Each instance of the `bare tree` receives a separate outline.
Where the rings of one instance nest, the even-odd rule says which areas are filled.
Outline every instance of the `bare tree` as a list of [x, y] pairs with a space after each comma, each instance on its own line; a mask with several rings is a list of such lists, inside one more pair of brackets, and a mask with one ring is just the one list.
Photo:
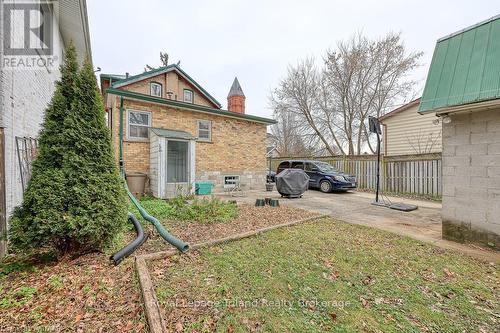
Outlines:
[[339, 42], [335, 50], [326, 51], [324, 66], [319, 70], [312, 58], [308, 58], [289, 68], [286, 76], [272, 94], [271, 101], [273, 107], [295, 114], [300, 129], [298, 133], [307, 140], [323, 147], [332, 155], [338, 152], [345, 155], [361, 154], [365, 148], [373, 153], [375, 149], [370, 142], [366, 124], [369, 116], [379, 117], [387, 108], [403, 98], [413, 90], [416, 82], [407, 79], [407, 74], [417, 66], [422, 53], [408, 53], [399, 34], [390, 33], [380, 40], [370, 40], [360, 33], [348, 40]]
[[274, 110], [274, 118], [279, 121], [271, 127], [271, 133], [274, 139], [275, 147], [281, 156], [309, 156], [315, 153], [311, 147], [311, 143], [306, 141], [304, 135], [301, 134], [301, 127], [297, 119], [297, 115], [286, 110], [278, 108], [279, 109]]
[[271, 103], [274, 109], [294, 115], [297, 123], [297, 132], [301, 134], [304, 139], [311, 141], [317, 140], [333, 155], [338, 149], [332, 145], [327, 135], [323, 130], [321, 123], [321, 118], [317, 112], [321, 110], [318, 107], [318, 91], [320, 80], [318, 71], [312, 57], [298, 63], [296, 67], [290, 66], [287, 77], [280, 82], [279, 86], [273, 93], [271, 97]]
[[[344, 127], [340, 130], [347, 139], [348, 154], [361, 154], [365, 143], [373, 154], [375, 151], [370, 142], [366, 123], [369, 116], [380, 117], [388, 107], [411, 92], [417, 82], [406, 79], [407, 74], [418, 66], [418, 60], [423, 53], [408, 53], [399, 34], [390, 33], [378, 41], [372, 41], [360, 34], [356, 35], [347, 41], [339, 42], [336, 50], [327, 52], [323, 74], [334, 94], [339, 100]], [[336, 109], [331, 112], [338, 112]]]

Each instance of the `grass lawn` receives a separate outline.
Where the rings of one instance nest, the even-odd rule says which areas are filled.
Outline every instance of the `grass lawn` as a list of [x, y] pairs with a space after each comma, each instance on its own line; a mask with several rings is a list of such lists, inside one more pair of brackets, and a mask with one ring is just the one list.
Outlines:
[[[117, 268], [110, 263], [109, 256], [136, 236], [131, 225], [127, 230], [116, 239], [115, 243], [102, 253], [90, 253], [77, 258], [65, 257], [58, 262], [53, 256], [39, 254], [31, 258], [21, 254], [13, 254], [0, 261], [0, 332], [147, 332], [138, 282], [133, 263], [133, 256], [124, 260]], [[187, 206], [178, 200], [167, 203], [162, 200], [145, 197], [142, 202], [148, 211], [159, 218], [166, 227], [175, 235], [191, 244], [233, 234], [312, 215], [306, 211], [284, 207], [258, 209], [249, 205], [237, 206], [219, 201], [198, 201], [196, 205]], [[144, 221], [145, 230], [152, 235], [134, 255], [169, 249], [173, 248], [161, 238], [150, 224]]]
[[159, 301], [164, 311], [163, 315], [170, 330], [192, 332], [208, 331], [225, 332], [358, 332], [498, 332], [500, 328], [500, 313], [499, 270], [497, 265], [478, 261], [454, 252], [438, 248], [407, 238], [369, 228], [323, 219], [323, 220], [274, 231], [255, 237], [149, 263]]

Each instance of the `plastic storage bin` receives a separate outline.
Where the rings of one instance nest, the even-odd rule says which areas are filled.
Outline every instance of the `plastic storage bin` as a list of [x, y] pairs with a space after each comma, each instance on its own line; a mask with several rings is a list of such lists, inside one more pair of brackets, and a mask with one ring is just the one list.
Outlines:
[[198, 195], [208, 195], [212, 193], [212, 189], [214, 185], [210, 182], [196, 182], [195, 185], [195, 193]]

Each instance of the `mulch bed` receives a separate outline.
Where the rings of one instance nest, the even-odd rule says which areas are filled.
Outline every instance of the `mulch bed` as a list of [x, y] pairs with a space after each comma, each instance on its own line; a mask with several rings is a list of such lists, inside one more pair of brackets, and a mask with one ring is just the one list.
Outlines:
[[[174, 235], [178, 238], [190, 244], [194, 244], [210, 240], [218, 239], [245, 232], [260, 229], [264, 227], [276, 225], [319, 215], [316, 213], [288, 206], [274, 207], [267, 206], [263, 207], [256, 207], [246, 204], [238, 204], [239, 211], [238, 217], [228, 222], [222, 223], [202, 224], [194, 222], [163, 221], [163, 225]], [[140, 249], [137, 253], [142, 254], [172, 249], [173, 247], [167, 243], [154, 231], [152, 226], [148, 226], [150, 238]]]
[[[57, 263], [40, 263], [9, 273], [0, 273], [0, 332], [133, 332], [147, 332], [141, 297], [132, 258], [127, 259], [117, 267], [110, 265], [108, 254], [94, 253], [74, 259], [67, 258]], [[163, 221], [164, 225], [177, 237], [191, 244], [212, 239], [216, 239], [239, 233], [309, 217], [317, 214], [290, 207], [266, 207], [258, 208], [248, 205], [239, 205], [239, 216], [231, 221], [224, 223], [202, 224], [194, 222]], [[147, 228], [150, 232], [150, 238], [134, 255], [172, 249], [148, 224]], [[134, 235], [131, 231], [125, 238], [125, 242], [133, 239]]]

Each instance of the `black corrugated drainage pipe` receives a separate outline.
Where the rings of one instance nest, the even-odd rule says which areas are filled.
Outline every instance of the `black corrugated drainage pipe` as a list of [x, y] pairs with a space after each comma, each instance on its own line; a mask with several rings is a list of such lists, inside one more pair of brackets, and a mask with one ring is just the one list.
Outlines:
[[111, 256], [110, 258], [113, 262], [115, 266], [121, 263], [121, 261], [131, 254], [140, 246], [145, 242], [147, 238], [147, 234], [144, 233], [142, 226], [135, 216], [129, 212], [128, 215], [128, 220], [132, 222], [135, 228], [137, 235], [135, 239], [120, 250]]

